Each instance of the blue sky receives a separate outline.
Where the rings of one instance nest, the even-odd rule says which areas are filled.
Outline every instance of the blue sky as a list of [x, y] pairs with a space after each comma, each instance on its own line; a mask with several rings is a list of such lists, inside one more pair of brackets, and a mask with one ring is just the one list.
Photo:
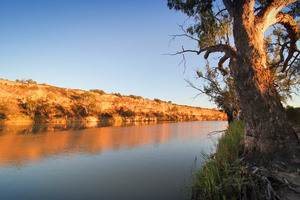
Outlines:
[[[163, 54], [172, 53], [181, 48], [182, 44], [194, 48], [196, 44], [191, 41], [179, 39], [169, 44], [172, 35], [181, 33], [177, 24], [182, 24], [186, 18], [183, 14], [168, 10], [165, 0], [133, 0], [123, 1], [119, 0], [111, 1], [87, 0], [0, 0], [0, 67], [1, 71], [0, 78], [12, 80], [27, 78], [31, 78], [39, 83], [45, 83], [61, 87], [76, 89], [102, 89], [108, 93], [117, 92], [126, 95], [135, 94], [151, 99], [157, 98], [179, 104], [212, 108], [216, 107], [204, 96], [194, 98], [198, 91], [188, 87], [183, 78], [193, 78], [195, 69], [205, 66], [205, 61], [202, 56], [187, 56], [187, 69], [184, 74], [184, 66], [178, 66], [181, 60], [181, 56], [169, 56]], [[300, 106], [298, 99], [293, 103], [289, 103], [295, 106]]]

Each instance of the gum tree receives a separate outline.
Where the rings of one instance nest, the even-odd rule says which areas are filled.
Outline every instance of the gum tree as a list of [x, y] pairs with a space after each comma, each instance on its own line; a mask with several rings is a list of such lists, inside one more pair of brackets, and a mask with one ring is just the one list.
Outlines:
[[219, 72], [217, 68], [212, 68], [208, 63], [206, 66], [205, 72], [198, 70], [196, 72], [196, 79], [200, 81], [201, 85], [198, 84], [197, 86], [191, 80], [186, 80], [190, 87], [194, 88], [199, 92], [196, 96], [204, 94], [209, 97], [209, 100], [213, 102], [222, 110], [226, 113], [228, 123], [232, 123], [235, 118], [239, 118], [239, 106], [238, 99], [236, 95], [232, 77], [229, 74], [219, 77]]
[[[277, 90], [274, 85], [274, 76], [272, 73], [272, 67], [269, 65], [268, 60], [264, 37], [265, 32], [272, 26], [279, 24], [285, 28], [288, 38], [288, 42], [285, 47], [285, 52], [279, 61], [282, 72], [286, 72], [293, 60], [294, 54], [298, 51], [296, 42], [299, 38], [298, 26], [293, 17], [298, 14], [299, 3], [295, 0], [226, 0], [218, 1], [224, 8], [217, 6], [215, 0], [168, 0], [168, 8], [181, 11], [195, 20], [195, 24], [187, 29], [184, 35], [198, 42], [198, 49], [194, 50], [185, 50], [184, 48], [178, 53], [193, 52], [198, 54], [205, 53], [203, 58], [207, 59], [210, 54], [218, 52], [224, 55], [219, 59], [218, 68], [221, 72], [227, 72], [222, 65], [228, 60], [230, 73], [234, 81], [235, 89], [238, 96], [245, 123], [245, 156], [249, 159], [255, 159], [265, 164], [272, 160], [284, 161], [287, 163], [295, 163], [295, 156], [299, 157], [299, 149], [298, 139], [292, 127], [287, 123], [287, 119]], [[228, 29], [232, 31], [234, 40], [234, 46], [230, 44]]]

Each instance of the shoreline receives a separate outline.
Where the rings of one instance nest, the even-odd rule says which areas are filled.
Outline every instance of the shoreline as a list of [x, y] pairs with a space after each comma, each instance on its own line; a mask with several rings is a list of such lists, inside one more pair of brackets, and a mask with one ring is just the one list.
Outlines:
[[[203, 155], [204, 161], [199, 169], [195, 169], [192, 175], [193, 182], [192, 187], [192, 199], [273, 199], [277, 199], [276, 195], [281, 198], [295, 200], [300, 198], [299, 187], [294, 187], [300, 184], [300, 173], [296, 171], [289, 171], [279, 170], [273, 171], [246, 161], [243, 161], [244, 137], [244, 126], [243, 122], [235, 121], [229, 125], [225, 133], [218, 141], [215, 152], [208, 155]], [[300, 132], [300, 128], [294, 128], [299, 140]], [[286, 182], [282, 182], [282, 180], [286, 180]], [[279, 183], [283, 184], [281, 187]]]

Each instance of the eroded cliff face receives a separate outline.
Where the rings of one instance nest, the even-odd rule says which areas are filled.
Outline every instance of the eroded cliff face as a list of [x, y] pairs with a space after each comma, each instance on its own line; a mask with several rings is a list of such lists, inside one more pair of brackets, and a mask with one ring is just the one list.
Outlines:
[[0, 120], [6, 122], [22, 121], [33, 122], [56, 122], [63, 123], [77, 121], [102, 121], [106, 120], [119, 121], [159, 121], [157, 120], [172, 121], [198, 120], [202, 121], [213, 120], [227, 120], [226, 115], [218, 110], [207, 109], [178, 105], [161, 101], [157, 99], [155, 100], [144, 99], [135, 95], [128, 96], [124, 96], [116, 94], [105, 94], [98, 92], [89, 92], [81, 90], [60, 88], [44, 84], [23, 83], [4, 80], [0, 79]]

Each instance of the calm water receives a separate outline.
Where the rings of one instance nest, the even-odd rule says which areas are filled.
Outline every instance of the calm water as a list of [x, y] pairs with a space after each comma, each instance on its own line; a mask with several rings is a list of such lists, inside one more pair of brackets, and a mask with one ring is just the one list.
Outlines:
[[8, 200], [27, 199], [92, 199], [115, 200], [147, 199], [164, 200], [189, 199], [188, 187], [190, 183], [190, 172], [196, 156], [200, 160], [201, 151], [209, 152], [219, 135], [207, 136], [208, 132], [223, 130], [227, 127], [227, 122], [184, 122], [152, 125], [117, 127], [107, 127], [84, 129], [79, 128], [38, 125], [30, 126], [0, 126], [0, 199]]

